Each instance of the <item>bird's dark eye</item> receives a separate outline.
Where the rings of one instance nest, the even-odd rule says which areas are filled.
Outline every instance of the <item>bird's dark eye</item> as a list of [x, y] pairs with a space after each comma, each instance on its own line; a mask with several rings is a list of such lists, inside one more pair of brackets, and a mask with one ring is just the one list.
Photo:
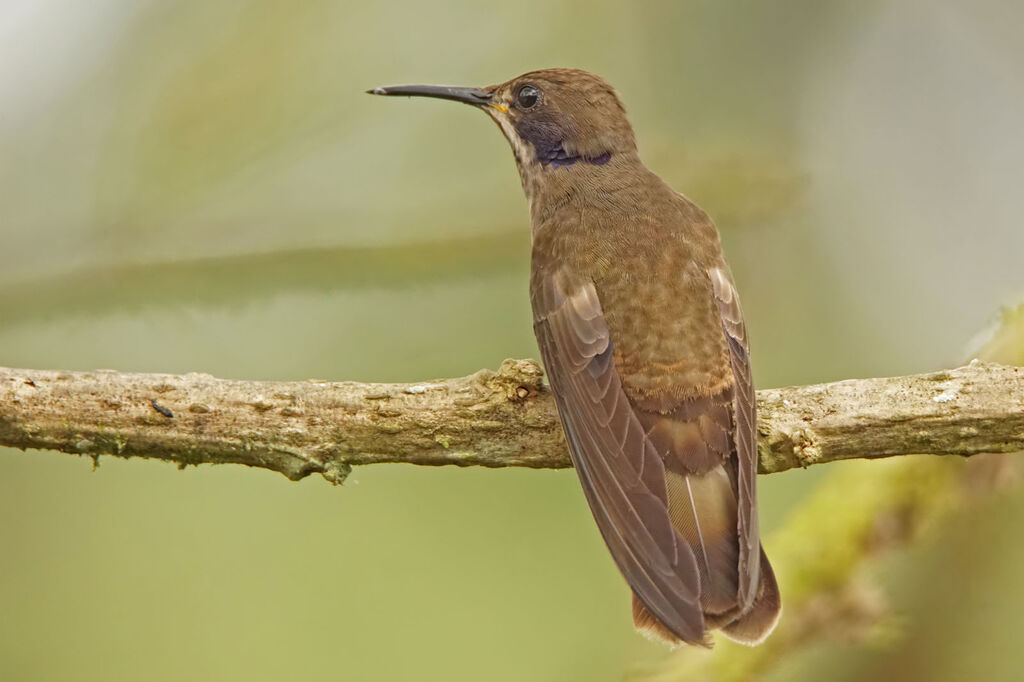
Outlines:
[[531, 85], [523, 85], [518, 91], [516, 98], [516, 102], [519, 108], [524, 109], [529, 109], [535, 106], [539, 100], [541, 94], [539, 89]]

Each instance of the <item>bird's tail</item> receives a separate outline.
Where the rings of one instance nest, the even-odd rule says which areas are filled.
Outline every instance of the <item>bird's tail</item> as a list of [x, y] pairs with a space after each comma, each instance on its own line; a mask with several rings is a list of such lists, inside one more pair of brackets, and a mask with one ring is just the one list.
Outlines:
[[772, 632], [780, 619], [782, 608], [780, 594], [774, 572], [762, 548], [760, 555], [760, 582], [757, 594], [749, 610], [736, 619], [721, 628], [722, 633], [732, 640], [745, 645], [754, 646], [764, 641]]
[[[773, 570], [762, 548], [760, 556], [760, 580], [757, 594], [750, 608], [740, 616], [722, 625], [716, 623], [722, 617], [705, 614], [709, 628], [719, 627], [724, 635], [733, 641], [749, 646], [756, 646], [765, 640], [775, 628], [780, 618], [782, 608], [779, 590]], [[632, 598], [633, 618], [636, 629], [652, 640], [663, 642], [673, 648], [681, 645], [682, 641], [651, 614], [638, 597], [634, 594]], [[704, 641], [696, 643], [708, 648], [714, 645], [709, 632], [706, 631]]]

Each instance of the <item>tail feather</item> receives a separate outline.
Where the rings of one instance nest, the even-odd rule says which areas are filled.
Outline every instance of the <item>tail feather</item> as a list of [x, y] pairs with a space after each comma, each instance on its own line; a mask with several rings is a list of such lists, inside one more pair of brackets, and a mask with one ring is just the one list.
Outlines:
[[[632, 596], [632, 612], [635, 629], [652, 641], [660, 642], [674, 649], [681, 645], [683, 641], [660, 622], [644, 605], [635, 592]], [[703, 641], [693, 642], [707, 648], [712, 648], [713, 642], [709, 632], [705, 632]]]
[[[697, 643], [707, 648], [712, 648], [711, 630], [720, 629], [725, 636], [734, 641], [749, 646], [758, 645], [770, 635], [780, 619], [782, 607], [778, 585], [772, 568], [762, 548], [760, 552], [760, 578], [756, 596], [749, 609], [731, 620], [729, 614], [705, 613], [705, 636], [703, 641]], [[650, 613], [634, 593], [632, 599], [632, 611], [635, 628], [642, 634], [650, 639], [664, 643], [674, 648], [684, 643]]]
[[760, 582], [757, 594], [751, 608], [729, 624], [722, 627], [722, 631], [729, 639], [748, 646], [755, 646], [764, 641], [775, 628], [780, 618], [782, 609], [780, 594], [774, 572], [762, 548], [760, 558]]
[[724, 468], [718, 467], [702, 475], [666, 472], [666, 485], [670, 514], [674, 527], [695, 554], [700, 580], [700, 599], [705, 616], [727, 614], [734, 611], [737, 605], [739, 548], [737, 536], [737, 517], [736, 504], [730, 480]]

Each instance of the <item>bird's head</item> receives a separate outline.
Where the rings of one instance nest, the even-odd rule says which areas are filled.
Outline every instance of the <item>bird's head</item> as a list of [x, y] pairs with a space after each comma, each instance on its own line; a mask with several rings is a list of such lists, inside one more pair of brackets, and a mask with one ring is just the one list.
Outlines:
[[511, 145], [528, 194], [532, 194], [530, 186], [563, 173], [565, 169], [604, 166], [615, 157], [634, 157], [636, 153], [635, 138], [622, 104], [613, 88], [600, 77], [585, 71], [574, 69], [546, 69], [527, 73], [500, 84], [482, 88], [418, 85], [382, 87], [367, 91], [376, 95], [433, 97], [467, 103], [485, 111], [499, 126]]

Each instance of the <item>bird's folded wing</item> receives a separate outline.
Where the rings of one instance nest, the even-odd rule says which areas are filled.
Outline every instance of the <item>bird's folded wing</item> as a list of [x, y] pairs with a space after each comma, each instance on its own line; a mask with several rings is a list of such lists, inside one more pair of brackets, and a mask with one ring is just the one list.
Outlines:
[[532, 291], [536, 335], [553, 390], [574, 463], [598, 526], [621, 572], [648, 610], [679, 638], [691, 642], [703, 642], [705, 628], [700, 601], [700, 581], [694, 553], [676, 532], [669, 514], [664, 462], [647, 435], [622, 387], [613, 359], [613, 346], [594, 284], [558, 271], [538, 273], [533, 282]]
[[756, 480], [758, 460], [756, 428], [756, 401], [750, 363], [747, 334], [737, 293], [727, 267], [712, 267], [708, 272], [728, 343], [734, 380], [733, 404], [734, 424], [733, 434], [736, 455], [735, 484], [737, 497], [739, 545], [739, 576], [740, 602], [745, 608], [752, 603], [758, 589], [760, 568], [760, 545], [756, 506]]

